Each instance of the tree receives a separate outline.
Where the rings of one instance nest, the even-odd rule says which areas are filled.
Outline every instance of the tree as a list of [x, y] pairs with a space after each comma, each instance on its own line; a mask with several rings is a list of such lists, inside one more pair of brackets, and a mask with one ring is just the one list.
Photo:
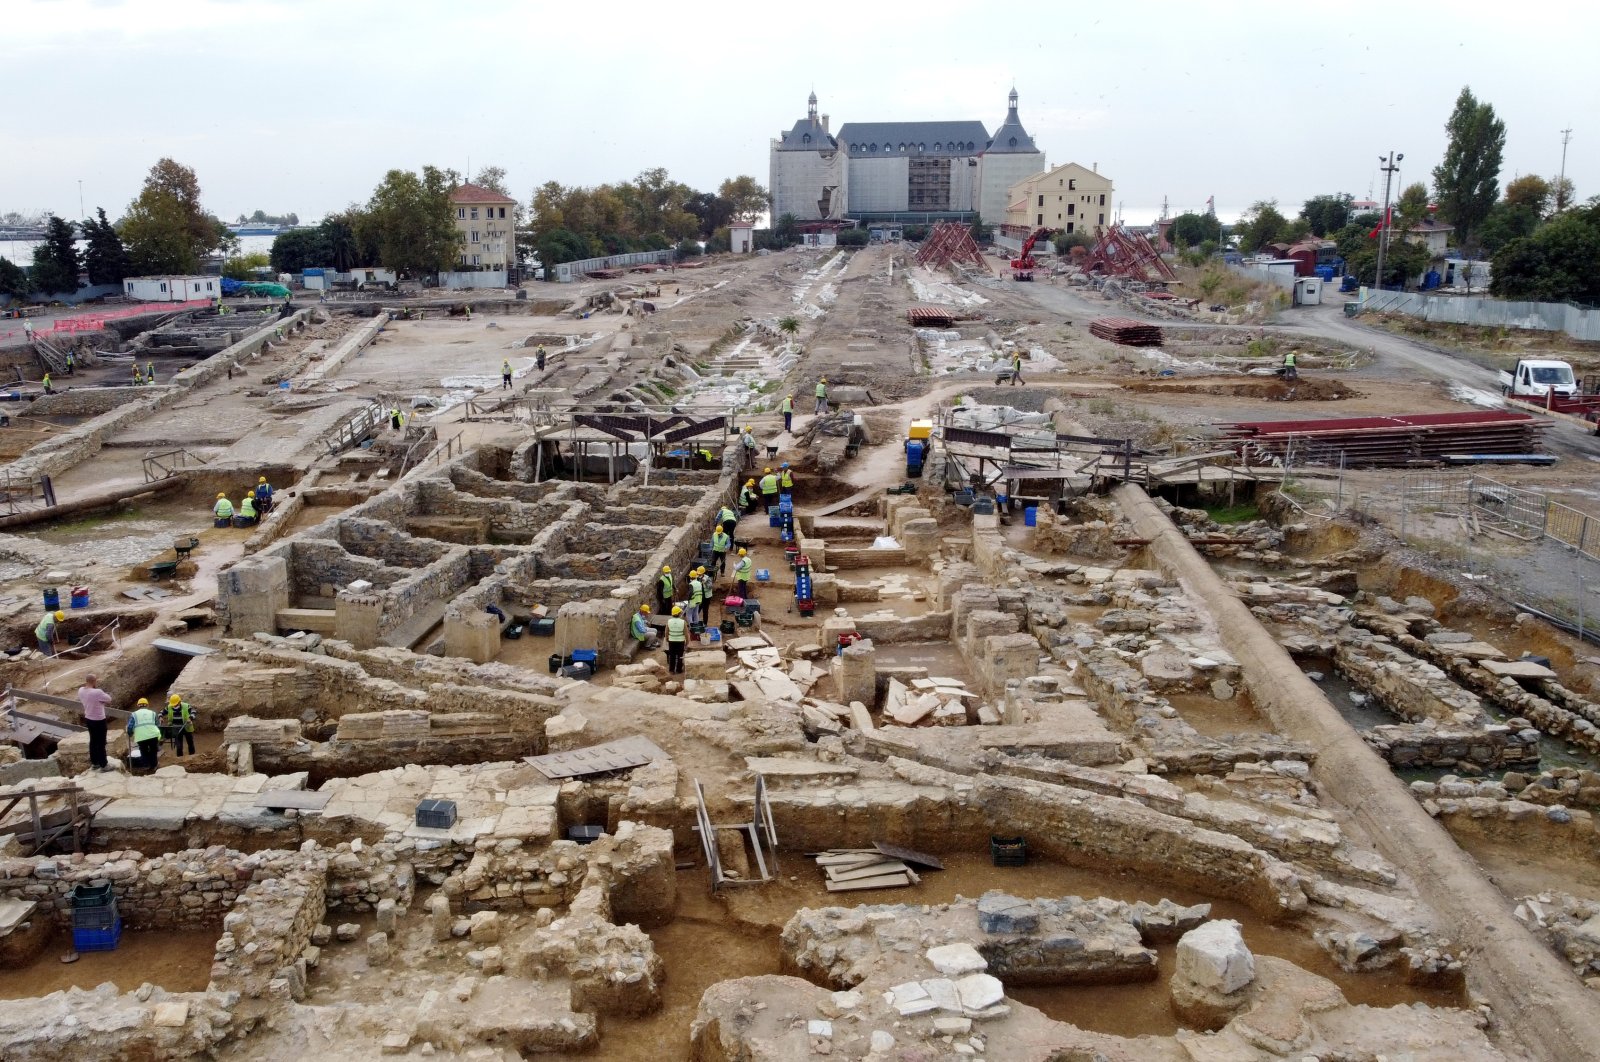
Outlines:
[[583, 237], [566, 229], [558, 228], [541, 235], [538, 245], [538, 252], [540, 260], [546, 269], [546, 280], [555, 280], [553, 266], [560, 264], [579, 260], [589, 257], [589, 247]]
[[703, 237], [710, 237], [719, 229], [727, 226], [733, 218], [733, 206], [725, 197], [711, 193], [697, 192], [684, 203], [684, 210], [699, 220], [699, 234]]
[[26, 272], [8, 259], [0, 258], [0, 295], [19, 297], [25, 296], [33, 290], [32, 285]]
[[1478, 242], [1484, 251], [1492, 255], [1513, 240], [1532, 235], [1539, 225], [1540, 217], [1535, 207], [1525, 202], [1513, 204], [1503, 201], [1496, 204], [1480, 228]]
[[[1169, 236], [1176, 247], [1193, 247], [1208, 239], [1220, 239], [1221, 227], [1215, 215], [1186, 212], [1175, 217], [1169, 231]], [[1058, 254], [1068, 253], [1061, 249], [1061, 239], [1056, 240]]]
[[104, 208], [97, 208], [96, 217], [85, 221], [81, 227], [87, 246], [83, 254], [83, 262], [90, 285], [103, 285], [120, 284], [129, 273], [129, 256], [114, 226], [109, 222]]
[[[985, 224], [980, 214], [975, 214], [969, 229], [970, 234], [974, 241], [980, 244], [989, 243], [992, 239], [992, 226]], [[844, 240], [840, 239], [841, 245]]]
[[1056, 254], [1063, 256], [1069, 255], [1074, 247], [1091, 248], [1096, 243], [1096, 239], [1089, 232], [1076, 231], [1072, 233], [1062, 233], [1054, 238], [1053, 243]]
[[1594, 204], [1558, 215], [1530, 236], [1510, 241], [1493, 258], [1491, 294], [1503, 298], [1542, 301], [1600, 302], [1600, 204]]
[[[1400, 287], [1421, 275], [1429, 266], [1431, 257], [1424, 244], [1398, 236], [1391, 232], [1384, 260], [1384, 287]], [[1372, 285], [1376, 274], [1377, 239], [1367, 239], [1365, 245], [1346, 255], [1346, 271], [1355, 275], [1361, 284]]]
[[863, 228], [854, 228], [840, 231], [836, 237], [838, 246], [854, 248], [867, 246], [870, 241], [870, 234], [868, 230]]
[[1463, 87], [1445, 128], [1449, 138], [1444, 157], [1432, 174], [1440, 210], [1455, 227], [1458, 247], [1474, 247], [1474, 236], [1498, 198], [1498, 179], [1505, 140], [1505, 124], [1497, 119], [1492, 105], [1477, 100], [1469, 88]]
[[1278, 209], [1276, 200], [1256, 201], [1243, 216], [1233, 230], [1239, 241], [1238, 246], [1240, 251], [1247, 254], [1253, 254], [1267, 244], [1276, 241], [1287, 226], [1287, 221]]
[[251, 254], [231, 257], [224, 261], [221, 275], [230, 279], [241, 281], [251, 281], [256, 279], [255, 269], [270, 266], [270, 254], [256, 252]]
[[700, 245], [696, 240], [684, 239], [675, 247], [675, 258], [680, 261], [701, 255], [703, 251]]
[[392, 168], [378, 185], [354, 226], [358, 242], [371, 241], [377, 247], [378, 263], [406, 278], [447, 271], [460, 259], [460, 241], [449, 196], [459, 182], [457, 173], [425, 165], [419, 174]]
[[779, 242], [779, 246], [788, 246], [799, 242], [798, 220], [791, 212], [779, 216], [772, 230], [774, 238]]
[[1287, 221], [1286, 226], [1279, 235], [1279, 240], [1284, 243], [1294, 244], [1309, 237], [1312, 233], [1310, 222], [1301, 216]]
[[1343, 228], [1349, 222], [1350, 210], [1353, 197], [1345, 193], [1317, 195], [1304, 203], [1299, 216], [1308, 222], [1311, 233], [1323, 238]]
[[75, 293], [79, 287], [80, 260], [75, 246], [75, 232], [72, 224], [51, 213], [46, 220], [46, 235], [44, 241], [34, 248], [31, 279], [36, 290], [46, 293]]
[[334, 263], [331, 242], [328, 237], [328, 221], [313, 229], [301, 229], [280, 233], [274, 238], [269, 255], [269, 263], [275, 272], [299, 274], [308, 268], [325, 267]]
[[1536, 217], [1542, 218], [1548, 213], [1552, 192], [1550, 183], [1540, 176], [1531, 174], [1513, 179], [1505, 186], [1502, 204], [1509, 207], [1524, 206], [1530, 208]]
[[1573, 182], [1570, 178], [1559, 176], [1549, 182], [1551, 192], [1553, 213], [1559, 214], [1569, 208], [1575, 199], [1575, 191]]
[[1417, 181], [1403, 189], [1394, 207], [1394, 224], [1397, 231], [1404, 232], [1421, 223], [1428, 214], [1429, 196], [1427, 186]]
[[128, 250], [131, 272], [140, 275], [168, 273], [191, 274], [197, 271], [203, 257], [223, 244], [228, 237], [227, 228], [201, 207], [199, 183], [194, 171], [168, 158], [163, 158], [152, 167], [137, 198], [133, 200], [118, 225], [119, 234]]
[[731, 211], [731, 220], [754, 222], [770, 209], [770, 198], [767, 191], [752, 177], [741, 175], [721, 182], [717, 196], [727, 202]]

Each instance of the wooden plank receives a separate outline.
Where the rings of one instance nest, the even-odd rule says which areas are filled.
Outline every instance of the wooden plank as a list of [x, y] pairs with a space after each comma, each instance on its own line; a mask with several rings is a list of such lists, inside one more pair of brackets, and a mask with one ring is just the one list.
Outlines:
[[870, 879], [888, 874], [905, 874], [909, 868], [897, 861], [883, 861], [860, 868], [849, 869], [829, 868], [826, 873], [827, 881], [837, 882]]
[[186, 656], [194, 657], [214, 654], [216, 650], [212, 647], [188, 643], [169, 638], [156, 638], [151, 644], [158, 649]]
[[830, 892], [856, 891], [861, 890], [906, 887], [912, 883], [908, 872], [901, 873], [882, 875], [869, 878], [838, 882], [826, 882], [826, 889]]
[[944, 866], [939, 858], [930, 854], [882, 842], [874, 842], [875, 849], [885, 855], [916, 866], [920, 866], [935, 870], [943, 870]]

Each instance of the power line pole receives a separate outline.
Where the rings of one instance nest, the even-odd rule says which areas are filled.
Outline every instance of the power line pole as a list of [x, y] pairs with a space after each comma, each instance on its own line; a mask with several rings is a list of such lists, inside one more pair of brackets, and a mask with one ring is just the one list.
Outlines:
[[1378, 252], [1376, 266], [1375, 285], [1378, 290], [1382, 290], [1383, 269], [1389, 235], [1390, 223], [1389, 215], [1391, 183], [1393, 175], [1399, 171], [1398, 164], [1405, 156], [1391, 151], [1387, 157], [1380, 156], [1381, 169], [1385, 174], [1385, 193], [1383, 214], [1381, 215]]
[[[1560, 173], [1558, 180], [1558, 199], [1565, 188], [1565, 163], [1567, 152], [1567, 147], [1571, 137], [1572, 130], [1570, 127], [1561, 131], [1562, 135], [1562, 151]], [[1558, 214], [1565, 204], [1559, 201], [1556, 205]]]

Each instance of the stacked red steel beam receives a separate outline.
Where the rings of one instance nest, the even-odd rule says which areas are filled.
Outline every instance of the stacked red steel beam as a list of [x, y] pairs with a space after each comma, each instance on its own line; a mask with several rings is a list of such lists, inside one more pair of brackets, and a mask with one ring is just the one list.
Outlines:
[[1221, 425], [1222, 435], [1233, 440], [1247, 460], [1280, 462], [1288, 455], [1291, 464], [1344, 465], [1348, 467], [1387, 467], [1438, 463], [1445, 454], [1544, 454], [1543, 434], [1549, 423], [1526, 413], [1484, 410], [1470, 412], [1381, 416], [1293, 421], [1246, 422]]
[[951, 309], [932, 306], [914, 306], [907, 309], [907, 318], [910, 324], [919, 327], [942, 328], [951, 328], [955, 322], [955, 315]]
[[1123, 317], [1106, 317], [1094, 319], [1089, 327], [1092, 335], [1124, 345], [1143, 346], [1159, 346], [1162, 342], [1162, 332], [1160, 326]]

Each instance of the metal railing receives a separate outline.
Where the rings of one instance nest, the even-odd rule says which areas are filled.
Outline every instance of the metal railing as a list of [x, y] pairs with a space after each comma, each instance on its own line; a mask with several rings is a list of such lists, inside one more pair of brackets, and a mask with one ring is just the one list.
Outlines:
[[150, 483], [170, 478], [181, 470], [197, 465], [207, 464], [207, 459], [184, 448], [180, 447], [169, 450], [148, 453], [142, 460], [145, 482]]

